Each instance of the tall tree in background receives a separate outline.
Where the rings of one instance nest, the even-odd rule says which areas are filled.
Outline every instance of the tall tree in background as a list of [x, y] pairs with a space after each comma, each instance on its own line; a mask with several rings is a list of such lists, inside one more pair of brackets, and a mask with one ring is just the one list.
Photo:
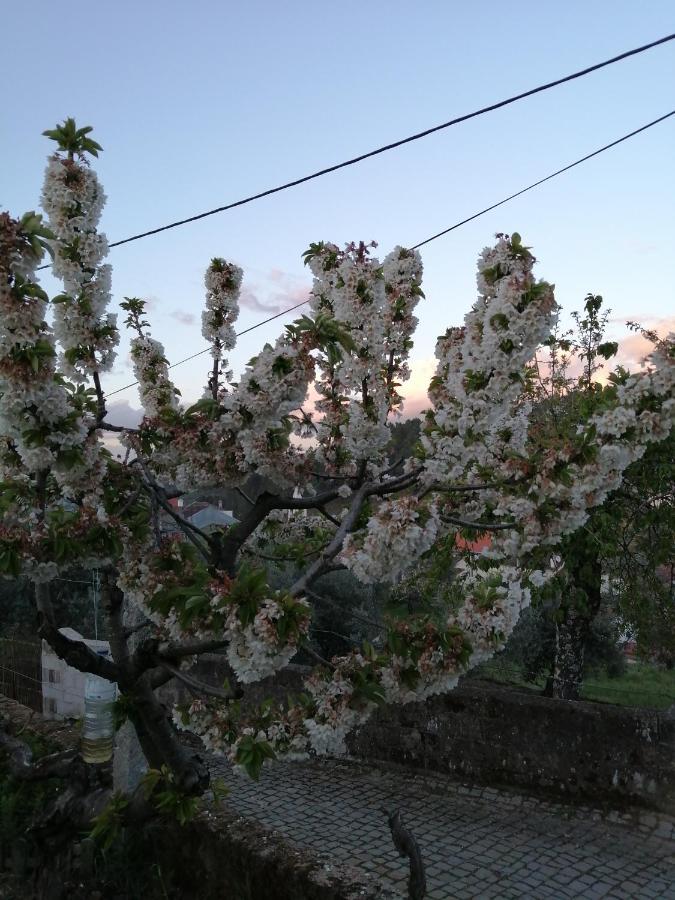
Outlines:
[[[643, 456], [627, 468], [622, 486], [608, 495], [604, 503], [592, 510], [582, 528], [566, 536], [559, 546], [564, 565], [545, 590], [556, 601], [556, 646], [548, 692], [561, 699], [579, 699], [584, 673], [584, 652], [591, 633], [592, 623], [611, 594], [615, 595], [617, 615], [655, 610], [659, 593], [659, 568], [672, 559], [673, 524], [672, 503], [666, 502], [675, 485], [672, 458], [666, 462], [673, 443], [672, 433], [663, 443], [651, 445]], [[597, 379], [604, 363], [617, 353], [618, 343], [604, 340], [610, 310], [602, 310], [603, 297], [591, 294], [586, 296], [583, 313], [572, 313], [575, 327], [562, 335], [555, 333], [547, 340], [548, 359], [536, 361], [531, 371], [532, 391], [537, 406], [534, 422], [541, 442], [556, 448], [607, 403], [628, 380], [629, 374], [620, 367], [603, 383]], [[641, 330], [656, 346], [660, 340], [655, 334]]]

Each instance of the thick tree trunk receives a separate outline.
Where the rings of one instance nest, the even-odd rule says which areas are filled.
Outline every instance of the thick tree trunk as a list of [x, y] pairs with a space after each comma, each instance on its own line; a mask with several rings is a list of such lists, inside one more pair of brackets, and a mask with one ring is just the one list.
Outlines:
[[[200, 756], [182, 743], [178, 732], [170, 722], [167, 711], [158, 699], [153, 685], [152, 670], [145, 668], [154, 664], [155, 641], [151, 641], [144, 651], [135, 629], [139, 622], [138, 615], [125, 609], [124, 596], [111, 579], [106, 579], [104, 600], [109, 611], [111, 630], [111, 645], [114, 659], [119, 671], [118, 688], [130, 703], [128, 717], [136, 733], [140, 747], [148, 765], [155, 770], [166, 766], [172, 771], [179, 789], [189, 795], [200, 795], [209, 788], [209, 773]], [[149, 654], [149, 659], [143, 660], [144, 652]]]
[[210, 779], [208, 770], [200, 755], [182, 743], [178, 732], [169, 721], [166, 711], [149, 686], [142, 679], [135, 685], [133, 706], [129, 716], [134, 726], [142, 749], [150, 766], [159, 769], [165, 764], [172, 770], [178, 789], [189, 795], [200, 795], [208, 789]]
[[555, 659], [549, 693], [555, 698], [567, 700], [578, 700], [583, 682], [585, 646], [593, 620], [600, 610], [602, 571], [596, 545], [591, 534], [583, 532], [574, 535], [569, 543], [569, 552], [564, 555], [569, 578], [569, 588], [561, 606], [562, 619], [556, 624], [556, 640]]
[[556, 639], [554, 668], [551, 686], [551, 696], [559, 699], [570, 700], [575, 700], [579, 699], [583, 678], [585, 642], [590, 628], [590, 620], [572, 607], [566, 611], [565, 619], [556, 625]]

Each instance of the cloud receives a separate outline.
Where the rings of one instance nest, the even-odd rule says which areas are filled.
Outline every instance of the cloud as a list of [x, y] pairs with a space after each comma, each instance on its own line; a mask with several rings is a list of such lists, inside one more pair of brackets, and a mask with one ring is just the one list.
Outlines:
[[[409, 418], [420, 415], [422, 411], [430, 407], [427, 391], [429, 383], [436, 370], [437, 361], [434, 356], [411, 360], [411, 378], [401, 386], [400, 391], [404, 398], [403, 418]], [[601, 381], [606, 381], [607, 374], [619, 364], [632, 371], [639, 370], [642, 362], [652, 348], [652, 344], [639, 334], [631, 333], [620, 339], [618, 353], [604, 367], [604, 373], [599, 373], [595, 376]], [[644, 326], [655, 331], [662, 337], [675, 331], [675, 316], [669, 317], [643, 319]], [[581, 374], [581, 364], [570, 367], [569, 375], [574, 378]]]
[[144, 415], [144, 409], [132, 407], [128, 400], [124, 400], [112, 401], [107, 404], [108, 413], [106, 419], [112, 424], [132, 428], [138, 427]]
[[[616, 357], [616, 361], [630, 370], [639, 369], [644, 359], [652, 349], [652, 344], [639, 333], [632, 333], [619, 340], [619, 350]], [[641, 320], [639, 316], [634, 317], [645, 327], [656, 332], [658, 336], [665, 337], [670, 333], [675, 332], [675, 316], [658, 318], [652, 317]]]
[[181, 324], [186, 325], [191, 325], [195, 324], [196, 320], [195, 314], [189, 313], [179, 310], [172, 311], [169, 316]]
[[400, 392], [404, 398], [402, 414], [405, 419], [419, 416], [423, 410], [428, 409], [431, 405], [427, 395], [429, 383], [436, 371], [437, 361], [434, 356], [411, 360], [411, 378], [401, 386]]
[[146, 312], [154, 312], [158, 311], [161, 307], [161, 303], [160, 298], [155, 295], [147, 295], [142, 298], [145, 304]]
[[[107, 403], [107, 413], [106, 420], [111, 424], [125, 427], [134, 428], [139, 425], [144, 415], [143, 409], [132, 407], [128, 400], [111, 401]], [[127, 449], [121, 444], [117, 433], [104, 431], [100, 434], [102, 442], [106, 449], [115, 457], [124, 457]]]
[[255, 289], [243, 287], [241, 291], [239, 301], [241, 306], [252, 310], [269, 314], [274, 314], [280, 312], [282, 308], [279, 303], [271, 302], [267, 302], [260, 299]]
[[298, 304], [306, 302], [309, 296], [309, 287], [305, 286], [288, 287], [269, 293], [265, 300], [260, 299], [260, 289], [256, 287], [252, 288], [243, 288], [240, 297], [240, 306], [271, 315], [275, 315]]

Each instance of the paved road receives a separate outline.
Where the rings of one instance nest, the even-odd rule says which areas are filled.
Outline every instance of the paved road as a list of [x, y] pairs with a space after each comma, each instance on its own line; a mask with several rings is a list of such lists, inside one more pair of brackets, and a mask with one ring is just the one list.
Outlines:
[[303, 764], [277, 764], [263, 771], [259, 784], [232, 772], [224, 762], [213, 763], [214, 773], [224, 778], [231, 791], [225, 803], [241, 815], [278, 830], [288, 841], [318, 851], [329, 859], [370, 872], [388, 888], [406, 896], [407, 860], [397, 857], [382, 808], [401, 807], [405, 822], [417, 837], [426, 864], [428, 900], [460, 900], [496, 898], [500, 900], [544, 900], [548, 898], [675, 898], [675, 835], [671, 827], [650, 816], [633, 823], [612, 813], [605, 819], [598, 812], [546, 802], [512, 793], [464, 786], [439, 776], [378, 769], [349, 763], [315, 762]]

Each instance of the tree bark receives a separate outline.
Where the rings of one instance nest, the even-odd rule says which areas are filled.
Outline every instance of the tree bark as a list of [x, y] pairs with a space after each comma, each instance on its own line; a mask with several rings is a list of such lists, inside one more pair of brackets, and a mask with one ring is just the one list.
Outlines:
[[129, 717], [135, 729], [144, 754], [150, 766], [159, 770], [164, 765], [168, 766], [174, 774], [177, 787], [186, 794], [198, 796], [208, 789], [210, 778], [208, 770], [200, 755], [182, 743], [178, 732], [170, 723], [165, 709], [155, 695], [151, 686], [142, 679], [135, 685]]
[[590, 620], [572, 607], [567, 609], [564, 620], [556, 624], [556, 639], [554, 668], [551, 689], [551, 696], [565, 700], [578, 700], [583, 682], [585, 642], [590, 628]]
[[556, 646], [550, 694], [555, 698], [566, 700], [578, 700], [583, 682], [585, 647], [593, 620], [600, 610], [602, 570], [597, 548], [591, 535], [583, 532], [571, 538], [566, 561], [569, 577], [569, 588], [561, 606], [562, 618], [556, 625]]

